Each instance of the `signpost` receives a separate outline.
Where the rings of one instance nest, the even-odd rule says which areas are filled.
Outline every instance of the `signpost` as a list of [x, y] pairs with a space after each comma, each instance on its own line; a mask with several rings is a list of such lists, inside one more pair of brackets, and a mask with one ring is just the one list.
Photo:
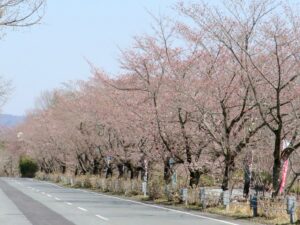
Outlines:
[[295, 214], [296, 210], [296, 197], [294, 196], [288, 196], [287, 199], [287, 212], [290, 216], [290, 223], [293, 224], [296, 222]]
[[252, 196], [251, 194], [250, 199], [250, 207], [253, 211], [253, 217], [257, 217], [258, 215], [258, 204], [257, 197], [256, 195]]
[[188, 205], [188, 189], [186, 188], [182, 188], [181, 191], [181, 195], [182, 201], [186, 202], [185, 203], [185, 205]]
[[147, 195], [147, 183], [146, 182], [142, 182], [142, 192], [144, 193], [144, 197], [148, 196]]
[[229, 210], [230, 198], [230, 194], [228, 190], [224, 191], [223, 192], [223, 197], [222, 195], [223, 199], [223, 204], [226, 208], [226, 212], [227, 211]]
[[206, 193], [205, 188], [200, 188], [199, 196], [200, 198], [200, 202], [202, 206], [203, 209], [207, 208], [206, 207]]
[[147, 190], [148, 174], [148, 163], [146, 159], [144, 161], [144, 167], [145, 171], [143, 179], [142, 188], [142, 190], [145, 198], [147, 195]]

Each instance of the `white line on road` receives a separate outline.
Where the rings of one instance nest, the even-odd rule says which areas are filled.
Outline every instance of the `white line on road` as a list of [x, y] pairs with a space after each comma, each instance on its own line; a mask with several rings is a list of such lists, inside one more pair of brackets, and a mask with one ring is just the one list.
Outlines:
[[52, 196], [53, 195], [47, 194], [47, 196], [51, 198]]
[[68, 205], [74, 205], [72, 203], [68, 202], [65, 203]]
[[41, 183], [46, 183], [53, 186], [57, 187], [61, 189], [65, 189], [65, 188], [60, 186], [56, 184], [50, 183], [52, 182], [44, 181], [37, 181]]
[[[205, 219], [222, 223], [232, 225], [240, 225], [235, 223], [234, 223], [219, 219], [211, 218], [212, 217], [203, 216], [191, 213], [178, 210], [167, 208], [161, 206], [144, 203], [132, 200], [125, 199], [113, 196], [111, 196], [103, 194], [95, 193], [98, 195], [103, 197], [117, 199], [123, 201], [125, 201], [149, 207], [166, 210], [169, 211], [181, 214], [183, 214], [199, 218]], [[58, 185], [47, 182], [44, 182], [50, 184], [59, 188], [61, 188], [66, 189]], [[88, 193], [93, 193], [91, 192], [90, 192]]]
[[141, 205], [154, 208], [166, 210], [171, 212], [180, 213], [178, 214], [183, 214], [199, 218], [205, 219], [222, 223], [232, 225], [240, 225], [235, 223], [234, 223], [219, 219], [217, 219], [209, 217], [199, 215], [183, 211], [167, 208], [161, 206], [155, 205], [139, 202], [132, 200], [125, 199], [113, 196], [105, 195], [106, 194], [101, 194], [97, 193], [97, 195], [99, 195], [103, 197], [111, 198], [123, 201], [125, 201]]
[[55, 200], [60, 201], [62, 199], [55, 197]]
[[89, 210], [86, 209], [81, 207], [77, 207], [78, 209], [86, 212]]
[[95, 216], [105, 221], [109, 221], [109, 219], [105, 217], [98, 215]]

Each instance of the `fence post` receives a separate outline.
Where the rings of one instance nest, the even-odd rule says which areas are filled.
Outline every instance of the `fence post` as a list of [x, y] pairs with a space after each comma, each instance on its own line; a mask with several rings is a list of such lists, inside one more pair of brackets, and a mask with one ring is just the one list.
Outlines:
[[250, 196], [250, 207], [253, 211], [253, 217], [257, 217], [258, 215], [258, 204], [257, 200], [258, 200], [256, 195], [252, 196], [251, 194]]
[[146, 196], [147, 198], [147, 191], [148, 175], [148, 163], [146, 159], [144, 161], [144, 171], [145, 169], [144, 174], [142, 186], [142, 190], [145, 198]]
[[145, 182], [142, 182], [142, 190], [145, 198], [146, 196], [147, 198], [147, 182], [143, 181]]
[[172, 190], [170, 190], [170, 185], [167, 185], [166, 183], [165, 188], [165, 194], [168, 200], [170, 201], [171, 199], [171, 194]]
[[172, 176], [172, 188], [175, 189], [176, 189], [177, 185], [177, 174], [175, 171]]
[[205, 188], [200, 188], [199, 196], [200, 198], [200, 202], [202, 206], [203, 209], [207, 208], [206, 207], [206, 195]]
[[188, 189], [187, 188], [183, 188], [179, 191], [181, 192], [181, 197], [183, 201], [184, 201], [186, 206], [188, 205]]
[[296, 218], [295, 214], [296, 210], [296, 197], [294, 196], [287, 196], [287, 212], [290, 216], [290, 223], [293, 224], [296, 222]]
[[224, 191], [223, 192], [223, 197], [222, 195], [223, 199], [223, 204], [226, 208], [226, 212], [227, 211], [229, 210], [230, 198], [230, 194], [228, 190]]

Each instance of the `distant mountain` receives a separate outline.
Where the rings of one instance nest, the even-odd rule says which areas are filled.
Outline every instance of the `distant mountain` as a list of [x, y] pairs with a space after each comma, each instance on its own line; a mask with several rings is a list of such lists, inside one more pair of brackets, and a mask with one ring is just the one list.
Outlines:
[[15, 126], [23, 122], [25, 118], [24, 116], [18, 116], [6, 114], [0, 114], [0, 126], [10, 127]]

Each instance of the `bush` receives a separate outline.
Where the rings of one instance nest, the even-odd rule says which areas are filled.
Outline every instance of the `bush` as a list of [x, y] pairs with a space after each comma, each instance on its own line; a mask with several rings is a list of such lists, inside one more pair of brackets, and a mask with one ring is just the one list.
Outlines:
[[19, 167], [20, 171], [22, 177], [32, 178], [35, 177], [35, 174], [38, 170], [38, 166], [36, 162], [34, 160], [27, 156], [22, 156], [20, 159], [19, 163]]
[[159, 178], [150, 180], [148, 183], [148, 194], [150, 199], [153, 200], [163, 198], [164, 196], [165, 191], [164, 190], [165, 185], [163, 180], [160, 176]]
[[82, 188], [92, 188], [92, 184], [89, 176], [86, 176], [83, 180], [82, 184]]
[[215, 181], [213, 177], [209, 175], [205, 174], [201, 176], [200, 179], [200, 185], [206, 187], [214, 186], [215, 185]]
[[300, 184], [294, 184], [290, 191], [292, 193], [299, 195], [300, 191]]

